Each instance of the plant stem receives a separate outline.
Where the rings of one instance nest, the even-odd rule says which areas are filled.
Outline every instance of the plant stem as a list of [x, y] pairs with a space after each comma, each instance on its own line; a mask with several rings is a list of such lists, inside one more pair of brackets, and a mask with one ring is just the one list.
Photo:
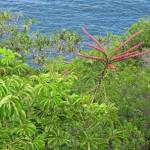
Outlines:
[[48, 150], [48, 141], [49, 140], [45, 139], [45, 145], [44, 150]]
[[100, 73], [100, 77], [95, 89], [94, 90], [94, 94], [92, 98], [91, 103], [94, 103], [95, 101], [97, 91], [101, 84], [101, 83], [105, 76], [106, 75], [108, 63], [106, 63], [104, 68], [102, 72]]

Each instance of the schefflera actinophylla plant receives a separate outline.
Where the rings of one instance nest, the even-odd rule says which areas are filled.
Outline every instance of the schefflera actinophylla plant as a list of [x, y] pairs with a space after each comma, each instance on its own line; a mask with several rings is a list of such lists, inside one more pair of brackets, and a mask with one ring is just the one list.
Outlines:
[[[102, 62], [104, 64], [104, 68], [103, 68], [101, 73], [100, 74], [100, 78], [96, 87], [94, 90], [95, 92], [93, 93], [97, 93], [96, 92], [98, 88], [101, 83], [101, 82], [105, 76], [107, 69], [115, 70], [115, 66], [114, 64], [118, 62], [133, 58], [142, 56], [143, 55], [150, 54], [150, 50], [148, 50], [141, 52], [138, 49], [145, 43], [142, 41], [138, 43], [132, 47], [124, 51], [123, 52], [124, 47], [126, 47], [129, 43], [131, 41], [141, 33], [142, 31], [135, 32], [135, 33], [130, 36], [124, 41], [119, 44], [114, 50], [112, 53], [108, 53], [108, 50], [104, 48], [100, 42], [92, 35], [85, 29], [87, 28], [82, 28], [83, 32], [94, 42], [94, 45], [93, 45], [89, 43], [87, 44], [89, 47], [98, 51], [103, 55], [100, 56], [86, 55], [79, 52], [78, 53], [77, 55], [81, 57], [88, 58], [86, 59], [91, 59], [97, 61], [95, 60]], [[95, 95], [93, 99], [92, 102], [95, 98]]]

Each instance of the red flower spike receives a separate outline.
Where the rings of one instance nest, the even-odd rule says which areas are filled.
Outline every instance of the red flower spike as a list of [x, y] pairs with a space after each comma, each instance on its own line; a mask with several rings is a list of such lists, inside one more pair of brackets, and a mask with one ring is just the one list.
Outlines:
[[113, 53], [111, 56], [115, 55], [116, 53], [120, 51], [131, 41], [141, 33], [141, 31], [137, 32], [135, 32], [135, 33], [128, 37], [128, 39], [121, 43]]
[[120, 50], [125, 46], [132, 40], [140, 34], [142, 32], [138, 31], [140, 32], [135, 32], [135, 33], [128, 37], [128, 39], [119, 45], [118, 50]]
[[133, 52], [122, 54], [124, 55], [115, 56], [113, 60], [115, 60], [125, 57], [130, 57], [128, 56], [140, 53], [137, 51], [133, 51]]
[[87, 45], [91, 48], [95, 49], [103, 53], [104, 54], [106, 54], [105, 49], [104, 49], [100, 47], [95, 46], [88, 43]]
[[114, 67], [113, 63], [122, 61], [128, 59], [142, 56], [143, 55], [150, 54], [150, 50], [145, 51], [143, 52], [137, 51], [139, 47], [141, 47], [142, 46], [144, 42], [141, 42], [135, 45], [124, 52], [119, 53], [121, 54], [116, 54], [120, 51], [122, 51], [122, 50], [127, 44], [141, 33], [141, 31], [135, 33], [128, 37], [127, 40], [126, 40], [119, 45], [110, 56], [107, 53], [107, 52], [101, 45], [95, 37], [88, 33], [88, 31], [84, 28], [83, 27], [83, 31], [96, 45], [97, 46], [90, 44], [88, 44], [89, 47], [93, 49], [98, 50], [99, 52], [104, 54], [104, 58], [102, 57], [94, 56], [90, 56], [79, 53], [78, 52], [78, 56], [79, 56], [89, 59], [101, 61], [105, 63], [106, 65], [105, 67], [113, 70], [115, 69], [115, 65]]
[[107, 61], [105, 59], [100, 57], [94, 56], [90, 56], [79, 53], [77, 55], [81, 57], [82, 57], [94, 60], [103, 61]]
[[130, 48], [124, 52], [117, 54], [120, 50], [121, 52], [125, 46], [133, 39], [141, 33], [142, 32], [137, 32], [133, 34], [126, 40], [119, 45], [110, 56], [109, 56], [107, 52], [95, 38], [90, 34], [89, 34], [85, 28], [83, 28], [83, 32], [91, 39], [93, 40], [96, 45], [97, 46], [89, 44], [88, 45], [89, 47], [97, 50], [101, 53], [103, 53], [104, 58], [102, 57], [94, 56], [90, 56], [79, 53], [78, 52], [78, 56], [80, 56], [89, 59], [96, 60], [100, 61], [104, 63], [104, 67], [99, 76], [99, 80], [94, 89], [94, 96], [93, 96], [91, 101], [92, 103], [95, 102], [96, 94], [97, 91], [100, 85], [106, 74], [107, 70], [107, 69], [111, 69], [111, 70], [115, 71], [116, 69], [114, 65], [115, 62], [117, 62], [132, 58], [139, 57], [146, 54], [150, 54], [150, 50], [142, 52], [137, 51], [137, 49], [144, 43], [142, 42], [141, 42]]
[[92, 35], [85, 29], [87, 28], [82, 28], [83, 32], [91, 39], [92, 39], [93, 42], [99, 47], [101, 47], [101, 45], [99, 41]]
[[115, 60], [115, 62], [121, 61], [132, 58], [139, 57], [143, 55], [150, 54], [150, 50], [148, 50], [144, 52], [139, 53], [141, 52], [128, 56], [127, 56], [123, 58]]
[[116, 57], [121, 56], [125, 54], [130, 52], [134, 52], [136, 50], [144, 44], [144, 42], [141, 42], [139, 43], [126, 51], [114, 57]]

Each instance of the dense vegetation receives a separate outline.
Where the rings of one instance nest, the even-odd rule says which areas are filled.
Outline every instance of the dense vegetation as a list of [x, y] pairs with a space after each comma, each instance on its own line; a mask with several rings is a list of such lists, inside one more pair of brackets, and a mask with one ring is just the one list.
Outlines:
[[[148, 150], [150, 147], [150, 82], [150, 69], [146, 67], [141, 59], [133, 59], [126, 62], [119, 62], [116, 66], [115, 72], [108, 68], [107, 73], [96, 93], [95, 98], [95, 102], [90, 102], [93, 95], [92, 89], [95, 87], [99, 79], [99, 73], [103, 67], [101, 62], [83, 59], [76, 57], [70, 61], [67, 61], [63, 58], [56, 58], [49, 60], [44, 55], [47, 50], [52, 51], [55, 49], [59, 51], [74, 51], [80, 47], [80, 42], [81, 38], [71, 31], [64, 31], [56, 33], [49, 38], [49, 37], [40, 33], [30, 33], [29, 27], [31, 20], [25, 21], [25, 24], [17, 23], [17, 15], [13, 16], [8, 12], [2, 12], [0, 15], [0, 46], [1, 44], [0, 53], [0, 149], [5, 150], [49, 150], [53, 149], [60, 150], [114, 150]], [[98, 37], [98, 41], [101, 39], [105, 46], [112, 44], [112, 47], [109, 47], [110, 52], [117, 46], [119, 42], [135, 31], [142, 30], [141, 36], [133, 40], [127, 48], [134, 45], [138, 40], [145, 42], [144, 48], [139, 50], [141, 51], [149, 48], [150, 38], [150, 25], [149, 20], [145, 21], [141, 21], [132, 26], [126, 34], [121, 36], [109, 35], [105, 38]], [[26, 52], [29, 55], [34, 55], [38, 63], [44, 65], [39, 69], [34, 69], [26, 64]], [[99, 56], [98, 52], [92, 50], [85, 53]]]

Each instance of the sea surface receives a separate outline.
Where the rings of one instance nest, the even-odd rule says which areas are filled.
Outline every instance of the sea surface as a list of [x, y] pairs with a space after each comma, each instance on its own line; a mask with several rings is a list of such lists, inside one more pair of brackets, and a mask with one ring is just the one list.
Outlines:
[[81, 27], [86, 26], [92, 34], [96, 34], [105, 35], [108, 31], [113, 33], [118, 34], [124, 33], [127, 29], [129, 27], [139, 19], [142, 18], [147, 18], [150, 14], [150, 0], [0, 0], [0, 11], [5, 10], [9, 10], [13, 12], [21, 12], [28, 17], [32, 17], [37, 19], [37, 22], [33, 30], [38, 30], [44, 32], [42, 33], [47, 33], [52, 32], [58, 29], [72, 29], [80, 33], [81, 31]]

